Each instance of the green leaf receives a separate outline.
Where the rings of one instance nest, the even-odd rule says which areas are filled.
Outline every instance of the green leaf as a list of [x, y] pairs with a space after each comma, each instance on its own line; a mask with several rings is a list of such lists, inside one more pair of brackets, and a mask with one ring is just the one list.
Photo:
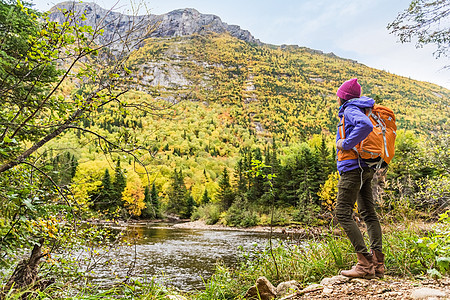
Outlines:
[[441, 269], [445, 270], [450, 271], [450, 257], [440, 257], [436, 259], [437, 263], [437, 264]]
[[427, 272], [431, 277], [435, 279], [442, 278], [442, 274], [437, 270], [433, 268], [434, 269], [431, 269], [427, 270]]
[[31, 210], [34, 210], [35, 209], [31, 199], [28, 198], [24, 200], [23, 203], [24, 205], [25, 203], [25, 206]]

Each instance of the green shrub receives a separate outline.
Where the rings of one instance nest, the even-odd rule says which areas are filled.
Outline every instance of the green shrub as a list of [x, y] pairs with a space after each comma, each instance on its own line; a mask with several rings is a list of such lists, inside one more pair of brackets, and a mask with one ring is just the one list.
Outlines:
[[242, 201], [235, 201], [228, 210], [225, 216], [225, 221], [228, 226], [247, 227], [255, 226], [259, 223], [259, 218], [257, 212], [249, 207]]
[[196, 208], [193, 213], [191, 217], [192, 221], [193, 220], [203, 219], [206, 223], [206, 224], [211, 225], [215, 224], [219, 221], [221, 214], [221, 209], [220, 205], [213, 203], [209, 203], [205, 205], [197, 208]]
[[389, 274], [401, 276], [422, 275], [427, 273], [431, 276], [436, 278], [450, 274], [450, 215], [450, 210], [440, 216], [440, 222], [436, 224], [429, 230], [423, 233], [414, 227], [406, 230], [393, 232], [385, 235], [385, 244], [386, 264]]

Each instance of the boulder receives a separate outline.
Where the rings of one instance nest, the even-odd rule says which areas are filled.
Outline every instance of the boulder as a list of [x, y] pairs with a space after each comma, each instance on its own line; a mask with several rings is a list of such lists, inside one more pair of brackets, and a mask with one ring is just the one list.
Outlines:
[[257, 279], [255, 286], [253, 286], [248, 290], [244, 296], [244, 299], [249, 299], [268, 300], [273, 299], [277, 296], [277, 292], [276, 288], [272, 285], [268, 279], [264, 277], [261, 277]]
[[416, 299], [427, 299], [432, 297], [436, 298], [441, 297], [446, 297], [446, 293], [440, 290], [428, 288], [420, 288], [412, 291], [411, 296], [411, 298]]
[[324, 289], [324, 286], [320, 284], [314, 284], [310, 285], [301, 291], [301, 294], [304, 294], [316, 291], [323, 289]]
[[345, 283], [351, 280], [351, 278], [342, 275], [338, 275], [330, 278], [324, 278], [321, 282], [320, 284], [324, 286], [331, 286]]
[[278, 285], [276, 289], [276, 293], [277, 297], [283, 297], [283, 296], [297, 292], [299, 289], [299, 284], [297, 281], [293, 280], [291, 281], [283, 282]]

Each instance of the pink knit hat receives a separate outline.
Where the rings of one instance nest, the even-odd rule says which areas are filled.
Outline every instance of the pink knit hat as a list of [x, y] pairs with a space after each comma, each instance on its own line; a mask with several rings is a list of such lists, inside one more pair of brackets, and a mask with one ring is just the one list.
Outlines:
[[336, 95], [340, 98], [344, 99], [345, 100], [349, 100], [355, 98], [359, 98], [361, 95], [361, 87], [359, 83], [357, 82], [357, 78], [353, 78], [345, 82], [341, 85], [337, 91]]

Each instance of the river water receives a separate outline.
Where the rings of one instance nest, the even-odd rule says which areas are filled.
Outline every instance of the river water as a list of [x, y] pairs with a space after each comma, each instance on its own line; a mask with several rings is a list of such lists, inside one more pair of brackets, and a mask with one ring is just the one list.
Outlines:
[[109, 284], [131, 275], [132, 278], [146, 279], [153, 278], [160, 283], [173, 286], [185, 291], [204, 288], [204, 283], [213, 273], [218, 262], [222, 262], [226, 266], [236, 265], [243, 251], [259, 251], [268, 246], [268, 233], [242, 231], [186, 229], [176, 228], [167, 224], [155, 224], [153, 225], [131, 225], [126, 228], [126, 237], [131, 245], [115, 249], [108, 252], [105, 257], [109, 261], [105, 263], [99, 263], [92, 275], [93, 282], [104, 284]]

